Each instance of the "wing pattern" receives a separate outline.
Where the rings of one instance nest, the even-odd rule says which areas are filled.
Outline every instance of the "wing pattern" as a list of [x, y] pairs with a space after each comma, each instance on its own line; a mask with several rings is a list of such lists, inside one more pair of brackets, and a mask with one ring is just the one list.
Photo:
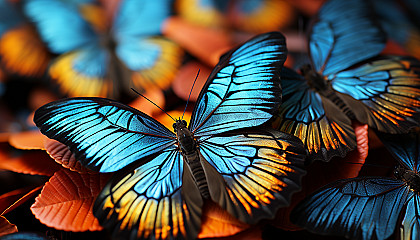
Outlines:
[[281, 92], [279, 82], [279, 72], [284, 62], [286, 55], [285, 39], [281, 33], [274, 33], [260, 35], [250, 40], [246, 43], [222, 56], [221, 60], [210, 75], [208, 80], [201, 92], [196, 106], [193, 112], [189, 129], [197, 136], [213, 135], [235, 129], [260, 125], [270, 119], [273, 115], [281, 101]]
[[306, 81], [303, 77], [292, 70], [284, 67], [281, 74], [283, 93], [283, 103], [280, 105], [278, 114], [272, 123], [274, 128], [294, 135], [301, 139], [309, 152], [311, 160], [320, 159], [326, 161], [337, 155], [342, 157], [356, 146], [355, 138], [355, 134], [352, 128], [350, 119], [343, 114], [331, 101], [323, 97], [315, 91], [311, 89]]
[[328, 185], [307, 198], [303, 201], [293, 210], [291, 220], [295, 223], [315, 233], [339, 235], [354, 239], [386, 239], [391, 236], [395, 229], [399, 216], [407, 201], [413, 194], [403, 181], [385, 178], [372, 178], [361, 178], [340, 180]]
[[36, 111], [34, 121], [40, 129], [42, 133], [49, 137], [57, 140], [68, 146], [82, 164], [90, 169], [102, 172], [111, 172], [116, 171], [139, 159], [162, 150], [169, 150], [175, 148], [175, 134], [153, 119], [142, 113], [132, 108], [114, 101], [97, 98], [72, 98], [74, 99], [61, 100], [45, 105]]
[[[114, 235], [124, 239], [179, 239], [192, 238], [198, 234], [202, 204], [201, 196], [197, 188], [193, 184], [191, 175], [183, 176], [183, 161], [180, 153], [176, 150], [165, 151], [128, 174], [123, 170], [124, 174], [113, 178], [102, 191], [95, 202], [94, 213], [103, 226], [109, 228], [114, 228]], [[188, 187], [187, 194], [182, 194], [181, 185], [183, 189]]]
[[[304, 174], [303, 165], [305, 154], [301, 141], [291, 135], [268, 129], [262, 130], [245, 129], [247, 130], [225, 133], [204, 139], [198, 143], [200, 152], [211, 166], [204, 167], [210, 183], [209, 187], [212, 199], [240, 220], [249, 223], [255, 223], [261, 219], [273, 217], [277, 209], [289, 204], [292, 193], [300, 189], [301, 176]], [[217, 179], [226, 183], [216, 184]], [[224, 178], [220, 180], [220, 174]]]

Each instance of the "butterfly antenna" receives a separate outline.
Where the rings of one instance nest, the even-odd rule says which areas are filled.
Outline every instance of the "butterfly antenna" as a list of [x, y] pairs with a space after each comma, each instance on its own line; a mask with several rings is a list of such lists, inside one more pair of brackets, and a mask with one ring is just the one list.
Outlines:
[[199, 75], [200, 71], [200, 69], [199, 69], [196, 76], [192, 86], [187, 100], [186, 105], [184, 109], [183, 115], [182, 115], [181, 119], [183, 119], [185, 113], [187, 108], [190, 97], [194, 86]]
[[138, 92], [138, 91], [133, 88], [131, 88], [132, 92], [133, 90], [134, 92], [147, 100], [158, 108], [168, 116], [176, 122], [177, 121], [164, 110], [152, 101], [142, 94]]

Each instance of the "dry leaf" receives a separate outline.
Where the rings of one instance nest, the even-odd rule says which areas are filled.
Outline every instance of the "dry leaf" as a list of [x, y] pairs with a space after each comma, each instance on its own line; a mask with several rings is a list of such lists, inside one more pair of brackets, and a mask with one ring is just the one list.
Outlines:
[[110, 175], [108, 174], [81, 174], [64, 169], [56, 172], [52, 178], [47, 182], [42, 190], [40, 195], [36, 198], [35, 203], [31, 206], [31, 210], [37, 219], [47, 226], [61, 230], [77, 232], [84, 231], [97, 231], [102, 229], [97, 220], [93, 215], [92, 209], [95, 199], [106, 183]]
[[9, 144], [14, 147], [18, 149], [29, 150], [45, 150], [44, 143], [46, 139], [49, 139], [38, 130], [33, 130], [35, 131], [29, 131], [14, 133], [10, 135], [9, 140]]
[[13, 224], [8, 221], [4, 216], [0, 216], [0, 237], [6, 235], [14, 233], [18, 231], [17, 226]]
[[39, 190], [41, 190], [42, 186], [38, 186], [36, 187], [28, 187], [15, 190], [7, 193], [0, 196], [0, 215], [2, 215], [6, 214], [14, 209], [24, 203], [30, 198], [36, 195]]

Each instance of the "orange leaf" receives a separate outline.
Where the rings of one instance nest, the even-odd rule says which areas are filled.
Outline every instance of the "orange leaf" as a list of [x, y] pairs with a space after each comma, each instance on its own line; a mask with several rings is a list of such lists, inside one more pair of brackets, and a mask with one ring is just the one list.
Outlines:
[[191, 94], [190, 101], [196, 101], [200, 92], [212, 70], [210, 67], [201, 63], [196, 61], [192, 61], [183, 65], [179, 70], [172, 83], [172, 88], [175, 94], [183, 100], [187, 100], [192, 86], [195, 79], [199, 70], [200, 70], [198, 77]]
[[34, 130], [36, 131], [29, 131], [14, 133], [10, 135], [9, 140], [9, 144], [14, 147], [18, 149], [28, 150], [32, 150], [36, 149], [41, 150], [45, 150], [44, 143], [44, 141], [48, 138], [42, 134], [39, 130]]
[[203, 212], [201, 230], [197, 238], [221, 237], [230, 236], [236, 234], [250, 227], [248, 224], [241, 222], [232, 216], [226, 211], [216, 204], [212, 202], [206, 202]]
[[56, 162], [60, 164], [64, 167], [76, 172], [83, 173], [89, 173], [89, 172], [93, 173], [94, 172], [90, 170], [85, 167], [82, 166], [80, 162], [76, 160], [74, 155], [66, 145], [55, 140], [49, 139], [48, 138], [45, 142], [45, 147], [48, 153]]
[[47, 226], [62, 230], [78, 232], [81, 231], [92, 231], [103, 230], [94, 216], [93, 217], [92, 209], [95, 199], [106, 183], [110, 175], [108, 174], [81, 174], [63, 169], [54, 174], [42, 190], [40, 195], [36, 198], [35, 203], [31, 206], [31, 210], [37, 219]]
[[12, 191], [7, 193], [0, 196], [0, 215], [2, 215], [6, 214], [22, 204], [27, 200], [35, 195], [42, 187], [43, 186], [40, 186], [36, 187], [27, 187], [15, 190]]
[[19, 150], [12, 148], [7, 144], [0, 144], [0, 170], [8, 170], [20, 173], [35, 175], [39, 175], [52, 176], [54, 172], [58, 171], [61, 167], [51, 159], [45, 151], [35, 150], [27, 151]]
[[2, 236], [10, 234], [17, 232], [18, 232], [17, 226], [13, 224], [8, 221], [4, 216], [0, 216], [0, 236]]

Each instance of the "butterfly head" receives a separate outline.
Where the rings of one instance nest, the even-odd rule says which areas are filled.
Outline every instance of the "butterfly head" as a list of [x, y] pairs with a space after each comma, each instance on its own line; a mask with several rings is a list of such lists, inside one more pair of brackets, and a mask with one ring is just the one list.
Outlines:
[[183, 128], [187, 128], [187, 122], [184, 120], [178, 119], [173, 125], [174, 131], [175, 133], [179, 132], [179, 130]]
[[314, 70], [308, 63], [301, 68], [301, 72], [304, 77], [307, 81], [309, 86], [314, 89], [318, 91], [322, 91], [326, 89], [328, 84], [328, 83], [322, 75]]
[[194, 138], [191, 132], [187, 127], [187, 122], [184, 120], [178, 119], [173, 125], [175, 133], [176, 133], [178, 141], [180, 148], [180, 150], [186, 154], [194, 152], [196, 148], [196, 146]]
[[399, 179], [403, 180], [410, 188], [410, 189], [418, 194], [420, 194], [420, 175], [416, 173], [413, 171], [405, 169], [402, 167], [396, 167], [394, 171], [394, 176]]

